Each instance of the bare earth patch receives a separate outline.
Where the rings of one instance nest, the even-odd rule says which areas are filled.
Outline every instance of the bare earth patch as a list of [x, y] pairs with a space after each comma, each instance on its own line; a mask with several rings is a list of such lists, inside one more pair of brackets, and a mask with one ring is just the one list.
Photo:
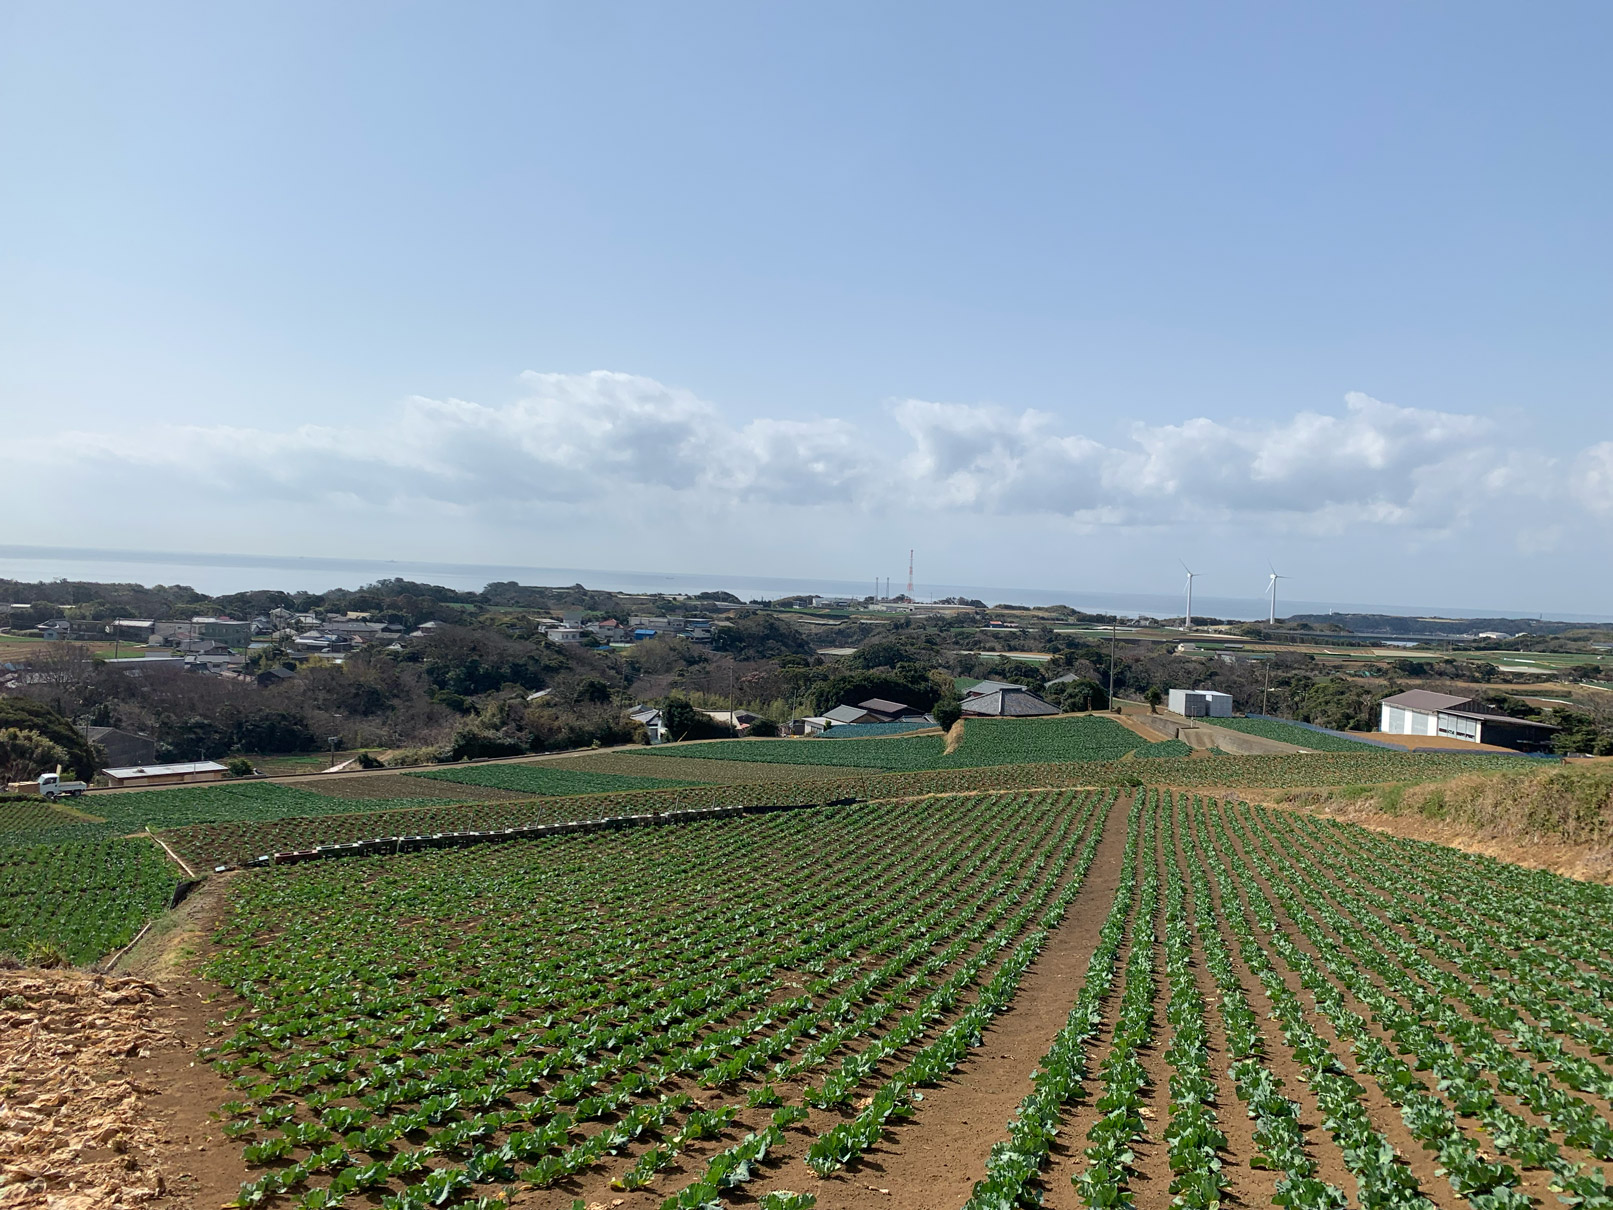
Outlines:
[[0, 1208], [47, 1207], [51, 1210], [89, 1210], [101, 1207], [131, 1207], [166, 1195], [169, 1183], [158, 1157], [163, 1141], [147, 1104], [156, 1091], [126, 1071], [126, 1067], [173, 1043], [173, 1035], [158, 1012], [162, 992], [153, 984], [133, 978], [112, 978], [75, 971], [0, 970]]

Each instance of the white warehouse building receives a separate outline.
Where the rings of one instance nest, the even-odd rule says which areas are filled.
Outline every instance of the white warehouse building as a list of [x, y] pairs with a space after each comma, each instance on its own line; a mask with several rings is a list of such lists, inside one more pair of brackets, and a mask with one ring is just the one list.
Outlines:
[[1413, 736], [1438, 736], [1528, 751], [1548, 746], [1556, 726], [1530, 719], [1514, 718], [1476, 699], [1418, 689], [1386, 697], [1381, 704], [1380, 731], [1387, 734]]
[[1231, 717], [1233, 713], [1233, 702], [1229, 694], [1214, 691], [1171, 689], [1168, 695], [1168, 708], [1171, 712], [1187, 717]]

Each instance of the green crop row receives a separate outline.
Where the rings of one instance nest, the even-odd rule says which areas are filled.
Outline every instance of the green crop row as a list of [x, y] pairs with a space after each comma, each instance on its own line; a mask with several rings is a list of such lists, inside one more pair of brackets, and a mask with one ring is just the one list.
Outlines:
[[[1218, 755], [1212, 759], [1173, 757], [1045, 764], [1020, 764], [897, 773], [848, 770], [845, 777], [822, 780], [706, 785], [583, 796], [457, 804], [436, 799], [417, 807], [212, 822], [164, 830], [163, 837], [192, 865], [242, 864], [261, 855], [355, 841], [438, 832], [499, 829], [521, 825], [725, 806], [823, 803], [847, 798], [880, 799], [958, 792], [1058, 786], [1240, 786], [1266, 789], [1420, 781], [1515, 765], [1517, 758], [1478, 754], [1409, 754], [1363, 746], [1358, 754]], [[912, 742], [898, 739], [867, 742], [886, 745]]]
[[127, 943], [147, 920], [165, 908], [178, 882], [178, 873], [159, 848], [148, 840], [112, 839], [0, 849], [0, 951], [25, 959], [43, 960], [42, 950], [50, 950], [74, 963], [90, 962]]
[[695, 781], [572, 770], [553, 762], [536, 763], [506, 763], [445, 768], [409, 774], [413, 777], [457, 784], [515, 791], [547, 796], [556, 796], [673, 788], [701, 784]]

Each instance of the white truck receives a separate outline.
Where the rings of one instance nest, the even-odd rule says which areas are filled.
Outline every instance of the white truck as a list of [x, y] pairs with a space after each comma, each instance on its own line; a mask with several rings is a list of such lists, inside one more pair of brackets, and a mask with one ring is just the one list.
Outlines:
[[63, 797], [80, 797], [88, 788], [87, 784], [81, 781], [62, 781], [60, 770], [40, 774], [35, 782], [25, 782], [13, 783], [7, 788], [12, 792], [35, 792], [48, 799], [57, 799]]

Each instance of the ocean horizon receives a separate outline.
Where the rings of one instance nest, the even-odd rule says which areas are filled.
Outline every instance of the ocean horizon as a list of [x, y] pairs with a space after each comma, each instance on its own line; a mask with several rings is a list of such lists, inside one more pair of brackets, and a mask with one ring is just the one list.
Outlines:
[[[527, 585], [557, 587], [579, 584], [591, 589], [632, 594], [674, 594], [725, 591], [747, 601], [806, 595], [866, 597], [874, 589], [874, 579], [786, 578], [727, 573], [648, 571], [250, 554], [147, 551], [0, 544], [0, 579], [34, 582], [62, 579], [88, 582], [184, 585], [211, 596], [256, 589], [315, 592], [358, 588], [381, 579], [399, 578], [477, 592], [493, 581], [513, 581]], [[1116, 592], [1082, 588], [1037, 588], [916, 582], [914, 596], [920, 601], [959, 596], [997, 604], [1040, 606], [1063, 604], [1080, 611], [1136, 617], [1180, 617], [1185, 603], [1182, 593]], [[1455, 618], [1545, 618], [1565, 622], [1613, 622], [1613, 615], [1547, 614], [1467, 606], [1365, 603], [1278, 597], [1278, 615], [1356, 613]], [[1194, 616], [1254, 621], [1268, 616], [1265, 597], [1223, 597], [1195, 591]], [[891, 593], [903, 592], [905, 585], [892, 580]]]

